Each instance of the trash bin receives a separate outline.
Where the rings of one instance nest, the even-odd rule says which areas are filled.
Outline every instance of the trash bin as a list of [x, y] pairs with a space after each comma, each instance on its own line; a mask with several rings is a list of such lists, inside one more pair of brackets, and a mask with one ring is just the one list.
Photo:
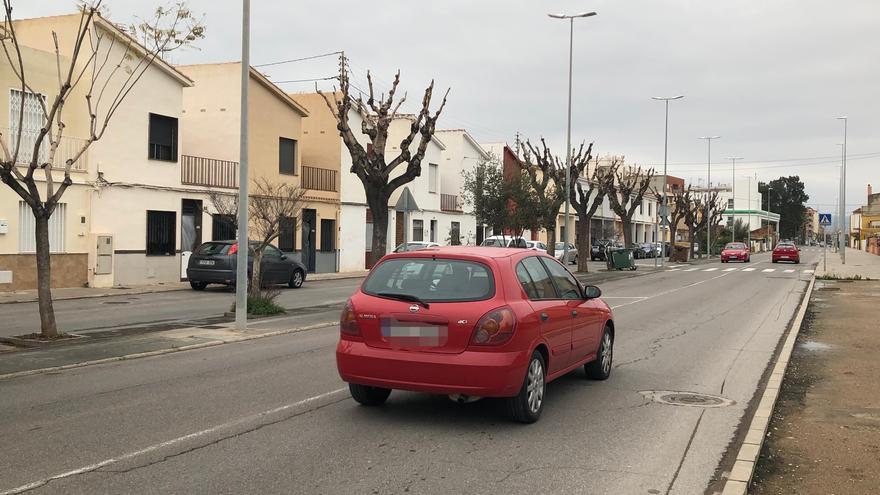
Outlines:
[[632, 270], [636, 270], [637, 267], [635, 263], [633, 251], [632, 249], [620, 248], [622, 249], [606, 250], [606, 261], [608, 270], [622, 270], [627, 269]]
[[673, 248], [673, 252], [671, 256], [670, 260], [674, 262], [687, 262], [689, 258], [688, 248], [687, 246], [675, 245]]

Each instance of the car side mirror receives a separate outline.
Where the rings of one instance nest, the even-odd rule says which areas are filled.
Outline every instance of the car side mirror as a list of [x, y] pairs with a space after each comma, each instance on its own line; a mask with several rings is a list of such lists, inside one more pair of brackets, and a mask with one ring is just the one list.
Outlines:
[[286, 254], [282, 254], [280, 257], [281, 260], [287, 260], [288, 258]]
[[602, 292], [599, 287], [592, 285], [588, 285], [583, 288], [584, 299], [588, 300], [597, 298], [601, 297]]

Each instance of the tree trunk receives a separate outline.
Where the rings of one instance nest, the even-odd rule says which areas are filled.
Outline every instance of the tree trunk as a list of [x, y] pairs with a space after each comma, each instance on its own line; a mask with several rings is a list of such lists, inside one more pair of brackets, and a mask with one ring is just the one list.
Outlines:
[[581, 240], [577, 244], [577, 250], [578, 254], [577, 267], [577, 272], [588, 272], [588, 264], [590, 260], [591, 238], [591, 230], [590, 226], [591, 222], [591, 217], [587, 217], [581, 216], [577, 226], [577, 237]]
[[689, 228], [688, 231], [688, 254], [687, 259], [689, 260], [693, 259], [694, 255], [694, 250], [693, 246], [695, 239], [695, 229]]
[[552, 222], [546, 226], [548, 243], [547, 241], [547, 253], [551, 256], [555, 256], [556, 232], [556, 222]]
[[38, 307], [41, 324], [41, 335], [46, 338], [54, 338], [58, 336], [58, 332], [54, 312], [51, 290], [51, 269], [48, 216], [35, 213], [35, 230], [38, 300]]
[[621, 217], [623, 228], [624, 243], [624, 247], [628, 249], [631, 245], [633, 241], [632, 240], [633, 233], [632, 232], [632, 223], [631, 219], [627, 219], [623, 217]]
[[253, 254], [252, 271], [250, 283], [248, 287], [248, 296], [255, 299], [260, 297], [262, 286], [262, 268], [261, 263], [263, 256], [263, 249], [255, 249]]
[[388, 198], [386, 197], [384, 201], [374, 201], [370, 206], [373, 218], [373, 230], [372, 249], [371, 253], [372, 257], [372, 264], [375, 265], [387, 252], [387, 247], [388, 211]]

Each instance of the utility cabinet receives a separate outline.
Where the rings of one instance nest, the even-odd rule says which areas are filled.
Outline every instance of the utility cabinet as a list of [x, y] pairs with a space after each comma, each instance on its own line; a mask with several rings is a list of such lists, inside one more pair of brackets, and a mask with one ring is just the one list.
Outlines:
[[94, 274], [101, 275], [111, 274], [113, 271], [113, 237], [110, 235], [96, 235], [96, 260]]

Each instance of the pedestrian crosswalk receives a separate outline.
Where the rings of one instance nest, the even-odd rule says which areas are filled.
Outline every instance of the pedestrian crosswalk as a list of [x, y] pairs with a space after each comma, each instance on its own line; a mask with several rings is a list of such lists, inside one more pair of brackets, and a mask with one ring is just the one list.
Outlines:
[[728, 273], [733, 272], [758, 272], [764, 274], [772, 274], [776, 273], [785, 274], [794, 274], [798, 273], [807, 274], [815, 273], [813, 269], [781, 268], [757, 268], [753, 266], [743, 267], [728, 267], [724, 268], [720, 267], [696, 267], [684, 268], [688, 265], [670, 265], [664, 271], [665, 273], [682, 272], [713, 272], [720, 271]]

